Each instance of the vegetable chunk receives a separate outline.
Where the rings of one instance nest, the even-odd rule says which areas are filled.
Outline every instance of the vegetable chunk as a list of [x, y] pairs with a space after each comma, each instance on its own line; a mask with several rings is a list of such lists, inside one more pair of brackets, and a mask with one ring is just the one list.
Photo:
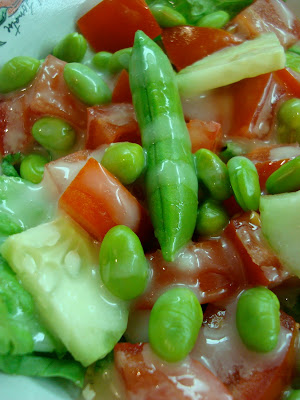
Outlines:
[[61, 216], [54, 221], [12, 236], [3, 244], [1, 251], [28, 291], [32, 295], [38, 310], [43, 317], [50, 331], [60, 339], [76, 360], [86, 366], [109, 353], [125, 331], [127, 325], [128, 311], [127, 304], [113, 296], [109, 293], [102, 283], [98, 269], [98, 247], [82, 229], [67, 217]]

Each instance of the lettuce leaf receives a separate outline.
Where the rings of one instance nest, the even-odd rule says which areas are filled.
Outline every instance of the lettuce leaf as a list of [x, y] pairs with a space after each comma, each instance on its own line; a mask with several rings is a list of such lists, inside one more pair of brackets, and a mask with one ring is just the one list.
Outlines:
[[34, 303], [30, 294], [21, 286], [14, 273], [10, 268], [4, 259], [0, 255], [0, 355], [19, 355], [34, 352], [32, 351], [51, 352], [56, 351], [61, 354], [64, 350], [63, 345], [57, 340], [53, 338], [41, 324], [36, 313]]
[[0, 371], [9, 374], [37, 377], [57, 377], [66, 379], [71, 381], [82, 388], [84, 383], [84, 377], [86, 369], [78, 362], [77, 362], [72, 359], [58, 359], [39, 356], [41, 355], [31, 354], [33, 355], [15, 356], [8, 355], [6, 356], [0, 356]]

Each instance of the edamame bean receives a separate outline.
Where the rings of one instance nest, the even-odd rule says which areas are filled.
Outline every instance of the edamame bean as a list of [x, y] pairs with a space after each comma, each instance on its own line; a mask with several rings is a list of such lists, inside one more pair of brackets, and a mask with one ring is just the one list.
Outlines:
[[103, 51], [96, 53], [92, 59], [92, 63], [95, 67], [101, 71], [102, 70], [107, 70], [108, 68], [109, 63], [111, 56], [112, 58], [112, 53], [104, 51]]
[[0, 236], [8, 236], [14, 234], [21, 233], [24, 229], [23, 225], [21, 227], [20, 221], [12, 214], [2, 210], [0, 210]]
[[20, 168], [20, 174], [22, 178], [36, 184], [41, 182], [44, 172], [44, 167], [47, 162], [48, 162], [47, 158], [42, 156], [38, 154], [31, 154], [27, 156], [26, 156], [21, 163]]
[[208, 199], [201, 204], [198, 209], [198, 212], [196, 224], [196, 232], [201, 235], [206, 236], [211, 236], [220, 234], [227, 225], [229, 221], [229, 217], [224, 207], [212, 199]]
[[292, 390], [285, 399], [286, 400], [300, 400], [300, 390]]
[[200, 184], [203, 184], [208, 190], [212, 198], [217, 200], [222, 201], [230, 197], [232, 193], [229, 178], [228, 171], [226, 166], [223, 162], [216, 154], [209, 150], [205, 149], [199, 149], [194, 155], [198, 180]]
[[287, 51], [286, 54], [286, 67], [290, 68], [296, 72], [300, 73], [300, 55], [293, 52]]
[[170, 7], [163, 4], [154, 4], [149, 7], [151, 12], [156, 20], [160, 26], [164, 28], [177, 26], [182, 25], [186, 25], [187, 23], [186, 19], [185, 18], [182, 14], [175, 10]]
[[245, 211], [255, 211], [259, 208], [260, 192], [260, 188], [259, 179], [257, 171], [253, 162], [245, 157], [241, 156], [237, 156], [230, 159], [227, 164], [229, 175], [230, 182], [235, 196], [236, 200], [241, 207]]
[[295, 191], [300, 189], [300, 156], [296, 157], [296, 158], [289, 161], [281, 166], [273, 173], [269, 177], [266, 182], [266, 188], [270, 194], [275, 194]]
[[124, 69], [128, 70], [129, 66], [129, 63], [132, 51], [132, 48], [126, 48], [118, 51], [113, 54], [109, 60], [108, 64], [108, 68], [111, 73], [115, 73], [119, 72], [123, 69]]
[[64, 72], [64, 78], [67, 85], [72, 93], [76, 96], [83, 102], [88, 105], [92, 106], [94, 105], [107, 103], [111, 101], [111, 92], [109, 88], [105, 82], [97, 73], [87, 66], [79, 63], [70, 63], [65, 65]]
[[120, 143], [116, 143], [112, 144], [107, 148], [101, 161], [101, 164], [106, 168], [120, 180], [120, 182], [126, 185], [132, 183], [139, 177], [143, 170], [145, 165], [145, 158], [142, 147], [137, 144], [133, 143], [125, 142]]
[[35, 122], [32, 128], [32, 134], [36, 141], [42, 145], [46, 149], [59, 155], [65, 154], [69, 150], [71, 149], [75, 142], [76, 138], [76, 134], [74, 130], [68, 123], [63, 120], [57, 118], [51, 117], [43, 117]]
[[3, 94], [20, 89], [27, 86], [35, 77], [38, 70], [40, 66], [40, 61], [34, 58], [30, 57], [23, 56], [19, 56], [13, 58], [6, 63], [4, 65], [0, 71], [0, 93], [4, 93]]
[[216, 28], [220, 29], [229, 22], [230, 18], [230, 16], [227, 12], [220, 10], [206, 15], [199, 20], [196, 25], [200, 27], [205, 27]]
[[280, 142], [285, 143], [294, 143], [296, 142], [300, 143], [300, 99], [296, 98], [292, 98], [283, 103], [280, 107], [277, 115], [278, 121], [277, 135]]
[[280, 329], [280, 304], [278, 299], [274, 293], [265, 287], [256, 287], [244, 291], [239, 298], [236, 313], [236, 325], [241, 339], [246, 346], [251, 350], [258, 352], [270, 352], [276, 347], [278, 340]]
[[129, 228], [122, 225], [118, 225], [109, 230], [105, 236], [101, 245], [99, 257], [100, 272], [103, 282], [110, 292], [116, 296], [124, 300], [130, 300], [142, 294], [146, 287], [149, 275], [149, 267], [140, 241], [136, 234]]
[[287, 50], [289, 51], [300, 55], [300, 46], [298, 45], [294, 45]]
[[80, 34], [75, 32], [67, 35], [54, 47], [53, 51], [53, 55], [58, 58], [67, 62], [80, 62], [84, 58], [87, 48], [87, 42], [85, 38]]
[[169, 362], [177, 362], [185, 358], [192, 349], [196, 341], [203, 319], [202, 309], [196, 296], [189, 288], [173, 288], [161, 295], [155, 303], [150, 315], [149, 326], [149, 339], [151, 346], [155, 353], [163, 359]]

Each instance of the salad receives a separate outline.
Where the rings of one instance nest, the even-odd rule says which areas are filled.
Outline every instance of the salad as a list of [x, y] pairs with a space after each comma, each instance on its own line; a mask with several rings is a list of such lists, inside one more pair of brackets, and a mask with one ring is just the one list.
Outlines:
[[[110, 399], [296, 400], [300, 398], [300, 257], [298, 240], [300, 233], [300, 48], [300, 21], [282, 0], [191, 1], [147, 0], [103, 0], [78, 18], [76, 31], [62, 37], [43, 59], [20, 55], [0, 65], [0, 140], [1, 162], [0, 191], [0, 378], [19, 380], [14, 375], [32, 377], [55, 392], [56, 385], [66, 391], [52, 397], [87, 400]], [[21, 5], [4, 4], [1, 16], [3, 21]]]

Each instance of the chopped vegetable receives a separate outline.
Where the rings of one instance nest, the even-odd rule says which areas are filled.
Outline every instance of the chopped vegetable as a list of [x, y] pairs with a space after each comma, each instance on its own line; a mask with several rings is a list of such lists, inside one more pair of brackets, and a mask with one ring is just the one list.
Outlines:
[[170, 62], [160, 48], [142, 32], [137, 32], [130, 64], [130, 84], [133, 96], [133, 102], [141, 131], [143, 145], [147, 152], [146, 179], [147, 194], [150, 213], [156, 236], [160, 243], [164, 257], [168, 261], [172, 261], [177, 253], [191, 238], [195, 227], [197, 208], [197, 178], [192, 161], [191, 146], [187, 129], [185, 124], [177, 88]]
[[63, 38], [53, 49], [53, 55], [58, 58], [69, 63], [72, 62], [81, 62], [85, 55], [87, 48], [87, 42], [85, 38], [81, 35], [77, 33], [70, 33]]

